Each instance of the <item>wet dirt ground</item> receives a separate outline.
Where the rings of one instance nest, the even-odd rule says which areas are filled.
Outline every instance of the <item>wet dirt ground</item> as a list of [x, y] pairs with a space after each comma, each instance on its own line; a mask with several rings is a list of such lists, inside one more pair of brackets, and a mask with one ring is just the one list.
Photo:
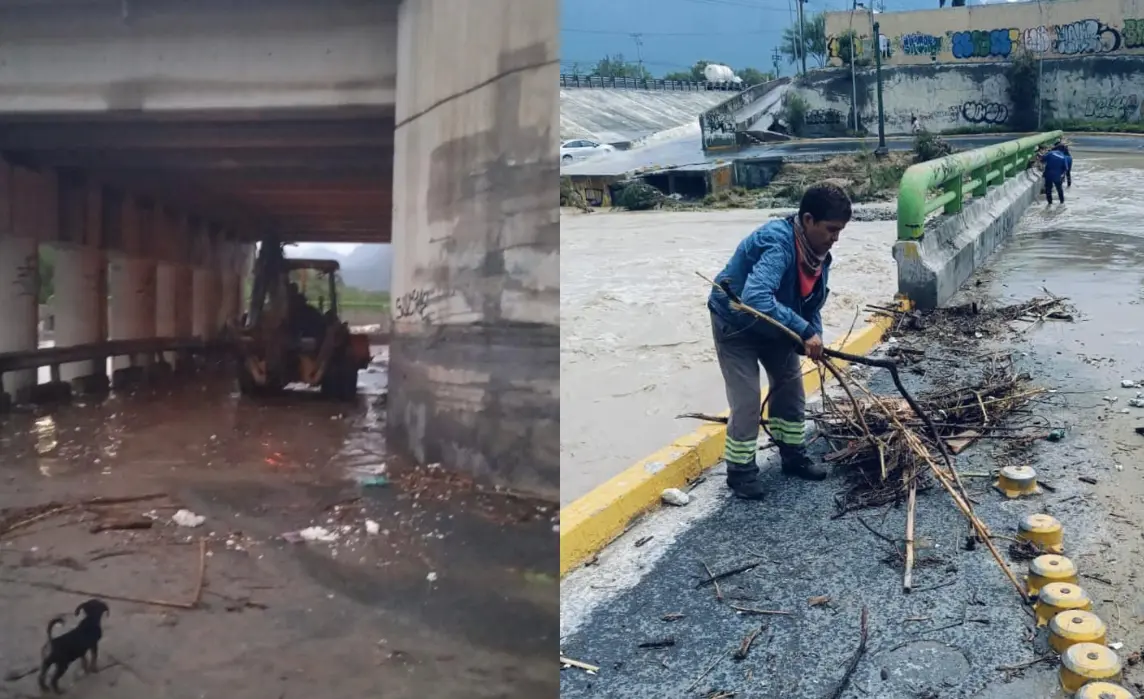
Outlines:
[[[789, 481], [769, 461], [764, 468], [773, 495], [761, 505], [729, 499], [718, 468], [694, 490], [691, 505], [649, 516], [606, 550], [596, 565], [571, 574], [562, 582], [561, 653], [601, 668], [595, 676], [572, 667], [562, 672], [563, 698], [682, 696], [797, 697], [828, 697], [856, 648], [861, 608], [868, 608], [870, 642], [843, 697], [952, 697], [1049, 699], [1063, 696], [1051, 661], [1008, 670], [1046, 655], [1043, 632], [1035, 635], [1021, 602], [983, 546], [970, 553], [957, 546], [966, 531], [963, 519], [940, 488], [918, 495], [917, 538], [929, 563], [916, 569], [914, 594], [901, 593], [901, 566], [885, 561], [889, 547], [851, 518], [831, 519], [840, 474], [819, 485]], [[1137, 660], [1144, 649], [1144, 583], [1138, 573], [1144, 560], [1144, 527], [1137, 516], [1144, 501], [1144, 438], [1133, 431], [1144, 426], [1144, 409], [1127, 405], [1141, 388], [1121, 388], [1122, 379], [1144, 380], [1144, 231], [1139, 227], [1144, 205], [1131, 197], [1144, 183], [1144, 160], [1078, 155], [1075, 182], [1065, 207], [1034, 204], [1014, 236], [963, 295], [997, 304], [1020, 302], [1049, 291], [1070, 298], [1078, 313], [1075, 322], [1053, 322], [978, 342], [981, 351], [1012, 350], [1035, 384], [1057, 390], [1031, 409], [1068, 434], [1062, 443], [1038, 442], [1020, 458], [1055, 488], [1033, 498], [1008, 501], [989, 488], [987, 479], [970, 479], [979, 514], [995, 534], [1011, 536], [1021, 515], [1048, 511], [1064, 524], [1066, 553], [1078, 565], [1084, 586], [1127, 667], [1126, 684], [1138, 693], [1144, 686], [1144, 669]], [[1001, 446], [983, 439], [956, 458], [960, 472], [989, 472], [1005, 458]], [[968, 362], [953, 362], [925, 377], [906, 376], [912, 390], [943, 384], [977, 370]], [[904, 531], [904, 507], [860, 512], [875, 529], [894, 539]], [[762, 561], [757, 568], [722, 581], [723, 603], [711, 587], [696, 588], [706, 565], [719, 572], [749, 561]], [[745, 661], [729, 657], [749, 634], [762, 629]], [[638, 644], [671, 636], [676, 645], [661, 649], [639, 648]], [[886, 378], [871, 373], [871, 385], [882, 393], [892, 391]], [[730, 605], [790, 613], [761, 615], [734, 610]], [[830, 602], [812, 606], [809, 599], [825, 594]], [[1009, 561], [1020, 575], [1028, 563]], [[926, 348], [941, 354], [944, 342]]]
[[[230, 696], [275, 699], [294, 697], [539, 697], [556, 695], [557, 608], [555, 504], [490, 492], [440, 468], [411, 469], [387, 455], [384, 440], [384, 370], [363, 375], [356, 404], [334, 404], [304, 392], [258, 403], [239, 397], [224, 374], [201, 374], [149, 391], [0, 417], [0, 619], [0, 672], [18, 674], [36, 666], [47, 622], [55, 613], [68, 615], [92, 592], [107, 597], [111, 609], [101, 646], [102, 671], [85, 677], [76, 663], [62, 682], [69, 696], [125, 699]], [[35, 675], [0, 683], [0, 697], [39, 696]], [[150, 519], [151, 529], [93, 532], [96, 524]], [[294, 533], [312, 526], [324, 527], [332, 541], [298, 541]], [[179, 526], [171, 518], [182, 507], [206, 519], [197, 527]], [[65, 507], [29, 523], [34, 507], [51, 503]], [[201, 596], [196, 604], [201, 541], [207, 542]], [[91, 504], [91, 499], [158, 496], [115, 505]]]

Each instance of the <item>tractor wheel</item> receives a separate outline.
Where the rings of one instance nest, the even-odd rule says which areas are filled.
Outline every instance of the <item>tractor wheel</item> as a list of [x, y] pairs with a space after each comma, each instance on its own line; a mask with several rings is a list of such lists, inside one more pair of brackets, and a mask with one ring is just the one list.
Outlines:
[[248, 368], [245, 361], [239, 360], [237, 368], [239, 390], [242, 395], [252, 397], [263, 397], [273, 395], [278, 393], [282, 390], [283, 386], [280, 382], [276, 381], [274, 377], [268, 376], [266, 384], [262, 385], [257, 383]]
[[331, 364], [322, 379], [321, 386], [321, 392], [325, 395], [336, 400], [347, 401], [356, 400], [358, 371], [349, 364], [346, 357], [342, 356]]

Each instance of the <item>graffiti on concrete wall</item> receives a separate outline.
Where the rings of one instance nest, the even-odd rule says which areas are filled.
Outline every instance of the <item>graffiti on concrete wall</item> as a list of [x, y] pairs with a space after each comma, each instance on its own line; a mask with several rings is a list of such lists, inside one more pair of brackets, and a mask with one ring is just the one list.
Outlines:
[[843, 115], [839, 110], [826, 108], [828, 109], [817, 109], [809, 110], [806, 115], [805, 120], [806, 125], [811, 126], [828, 126], [841, 124], [843, 121]]
[[1087, 98], [1084, 108], [1084, 117], [1098, 120], [1133, 121], [1137, 119], [1140, 109], [1140, 104], [1138, 96], [1134, 94]]
[[13, 283], [16, 288], [16, 295], [24, 297], [30, 296], [34, 297], [38, 294], [39, 280], [38, 257], [35, 253], [26, 256], [23, 262], [17, 265], [15, 277]]
[[423, 288], [417, 288], [399, 296], [394, 303], [394, 320], [414, 319], [426, 324], [432, 324], [435, 319], [432, 312], [432, 306], [454, 295], [453, 291], [432, 290]]
[[944, 37], [915, 32], [910, 34], [906, 34], [899, 37], [899, 49], [904, 54], [912, 56], [935, 56], [942, 51]]
[[951, 36], [951, 48], [953, 56], [958, 59], [979, 58], [1001, 58], [1008, 57], [1012, 52], [1014, 41], [1019, 35], [1017, 30], [1004, 29], [953, 32]]
[[[918, 26], [893, 37], [890, 30], [880, 38], [883, 45], [882, 58], [891, 63], [916, 63], [920, 60], [944, 60], [949, 62], [1005, 60], [1024, 50], [1048, 57], [1066, 57], [1144, 52], [1144, 18], [1127, 18], [1121, 21], [1108, 21], [1094, 17], [1073, 21], [1028, 27], [1002, 26], [939, 32], [926, 29], [926, 23], [920, 18], [910, 21]], [[829, 55], [833, 66], [845, 63], [835, 47], [840, 45], [840, 33], [828, 36]], [[860, 37], [855, 49], [871, 41], [867, 35]]]
[[978, 101], [965, 101], [960, 108], [960, 118], [971, 125], [1000, 125], [1007, 122], [1009, 115], [1009, 108], [1004, 104], [996, 102]]

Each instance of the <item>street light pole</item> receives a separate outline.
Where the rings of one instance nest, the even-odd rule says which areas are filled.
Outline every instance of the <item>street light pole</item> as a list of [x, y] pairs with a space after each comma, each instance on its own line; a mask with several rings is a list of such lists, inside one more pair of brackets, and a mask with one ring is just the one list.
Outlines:
[[882, 86], [881, 57], [880, 26], [880, 22], [874, 22], [873, 27], [874, 31], [873, 44], [875, 54], [876, 68], [876, 83], [878, 118], [878, 132], [879, 144], [875, 155], [884, 155], [888, 152], [885, 143], [883, 97]]
[[853, 1], [848, 40], [850, 45], [850, 61], [852, 84], [852, 100], [853, 128], [855, 133], [859, 131], [858, 120], [858, 108], [856, 78], [855, 55], [855, 33], [853, 30], [853, 20], [858, 4], [857, 0]]
[[804, 20], [803, 3], [807, 0], [796, 0], [798, 8], [798, 26], [800, 49], [802, 74], [805, 75], [807, 71], [806, 62], [806, 45], [804, 31]]

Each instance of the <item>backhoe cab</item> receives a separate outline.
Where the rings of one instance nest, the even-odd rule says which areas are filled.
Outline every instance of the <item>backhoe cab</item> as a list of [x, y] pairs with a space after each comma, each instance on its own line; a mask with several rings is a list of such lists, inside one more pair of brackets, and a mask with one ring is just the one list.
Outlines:
[[[340, 264], [332, 260], [286, 258], [281, 243], [271, 240], [262, 242], [255, 266], [250, 305], [238, 334], [238, 379], [241, 392], [247, 396], [279, 392], [289, 384], [300, 383], [320, 388], [322, 393], [336, 399], [351, 400], [356, 396], [357, 372], [367, 366], [370, 360], [368, 337], [362, 334], [352, 334], [338, 315], [337, 275]], [[326, 285], [325, 296], [319, 296], [317, 306], [307, 300], [306, 289], [315, 283]], [[326, 298], [329, 303], [328, 309], [323, 309]]]

